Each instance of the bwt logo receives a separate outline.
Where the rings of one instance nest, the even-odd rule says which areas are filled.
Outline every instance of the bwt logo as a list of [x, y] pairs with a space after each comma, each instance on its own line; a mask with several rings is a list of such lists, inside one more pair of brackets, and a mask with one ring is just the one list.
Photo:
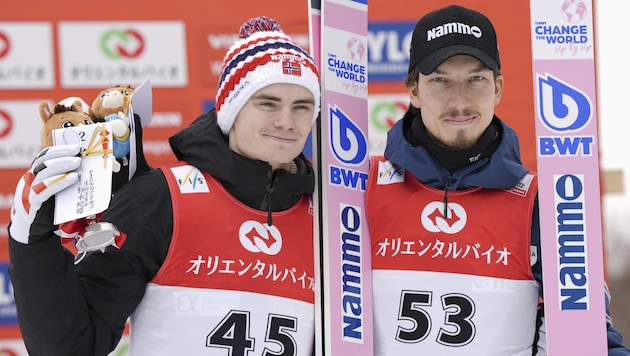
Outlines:
[[4, 58], [9, 52], [11, 45], [10, 41], [8, 37], [5, 33], [1, 32], [0, 33], [0, 59]]
[[[343, 165], [348, 166], [358, 166], [365, 162], [368, 152], [368, 147], [366, 135], [362, 131], [343, 111], [335, 106], [329, 106], [330, 147], [337, 161]], [[367, 173], [330, 165], [330, 183], [336, 185], [340, 185], [351, 188], [365, 190], [367, 179]]]
[[144, 40], [140, 33], [134, 30], [109, 30], [103, 35], [100, 42], [100, 46], [104, 54], [108, 57], [113, 59], [118, 58], [134, 58], [139, 56], [143, 52], [145, 45]]
[[[573, 133], [585, 128], [590, 122], [592, 117], [592, 105], [587, 95], [566, 83], [559, 80], [548, 74], [541, 76], [537, 74], [539, 110], [539, 115], [543, 123], [547, 128], [560, 134]], [[591, 156], [595, 138], [592, 136], [570, 135], [572, 136], [540, 136], [539, 141], [539, 156], [575, 156], [580, 155]]]
[[586, 215], [584, 188], [584, 175], [566, 175], [554, 175], [555, 189], [554, 199], [556, 216], [556, 246], [557, 250], [556, 261], [558, 268], [558, 281], [560, 310], [590, 310], [587, 268], [586, 242], [587, 238], [585, 229]]

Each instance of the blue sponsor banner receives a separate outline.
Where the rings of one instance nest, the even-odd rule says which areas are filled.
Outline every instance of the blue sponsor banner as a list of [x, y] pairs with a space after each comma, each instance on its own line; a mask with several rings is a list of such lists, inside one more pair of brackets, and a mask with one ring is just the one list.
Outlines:
[[17, 324], [17, 314], [13, 291], [8, 272], [8, 262], [0, 262], [0, 268], [1, 288], [0, 295], [0, 325], [6, 326], [7, 325], [13, 325]]
[[368, 22], [368, 80], [371, 82], [378, 82], [389, 81], [401, 83], [406, 76], [408, 71], [409, 53], [409, 49], [412, 33], [415, 26], [416, 22]]

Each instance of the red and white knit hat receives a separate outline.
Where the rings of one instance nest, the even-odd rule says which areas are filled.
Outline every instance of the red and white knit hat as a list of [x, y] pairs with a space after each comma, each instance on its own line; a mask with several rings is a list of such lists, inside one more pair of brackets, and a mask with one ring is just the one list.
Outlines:
[[304, 87], [312, 93], [315, 103], [313, 123], [319, 114], [320, 98], [320, 91], [319, 74], [316, 66], [309, 54], [287, 36], [282, 30], [276, 20], [262, 16], [256, 18], [252, 18], [241, 26], [239, 35], [240, 39], [230, 47], [224, 59], [216, 100], [216, 107], [218, 124], [224, 134], [228, 134], [238, 113], [254, 93], [266, 86], [278, 83], [296, 84]]

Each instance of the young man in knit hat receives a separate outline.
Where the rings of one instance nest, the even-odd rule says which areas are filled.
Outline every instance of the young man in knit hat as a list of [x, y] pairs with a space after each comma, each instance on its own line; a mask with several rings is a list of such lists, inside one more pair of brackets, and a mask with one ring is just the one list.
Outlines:
[[[119, 343], [127, 318], [131, 316], [131, 355], [312, 355], [314, 342], [314, 269], [310, 194], [314, 191], [314, 171], [301, 152], [312, 125], [319, 112], [320, 90], [318, 72], [311, 57], [282, 32], [276, 21], [263, 17], [252, 19], [241, 27], [241, 39], [227, 51], [218, 90], [216, 108], [200, 116], [189, 126], [169, 139], [178, 163], [149, 171], [136, 177], [116, 193], [102, 220], [114, 224], [126, 237], [125, 245], [74, 257], [64, 251], [52, 223], [55, 193], [77, 180], [74, 172], [53, 183], [53, 179], [80, 166], [77, 147], [58, 146], [41, 153], [18, 187], [10, 228], [10, 268], [20, 325], [30, 355], [107, 355]], [[31, 190], [28, 199], [22, 200], [22, 192]]]
[[[405, 81], [411, 102], [410, 108], [389, 132], [384, 157], [372, 159], [367, 189], [366, 208], [372, 244], [375, 355], [546, 355], [546, 345], [543, 310], [539, 305], [542, 283], [536, 175], [521, 165], [517, 134], [493, 113], [500, 100], [504, 84], [495, 30], [487, 17], [476, 11], [459, 6], [448, 6], [427, 14], [417, 22], [411, 39], [409, 73]], [[621, 335], [613, 328], [608, 317], [608, 335], [609, 355], [629, 355], [629, 351], [623, 347]]]

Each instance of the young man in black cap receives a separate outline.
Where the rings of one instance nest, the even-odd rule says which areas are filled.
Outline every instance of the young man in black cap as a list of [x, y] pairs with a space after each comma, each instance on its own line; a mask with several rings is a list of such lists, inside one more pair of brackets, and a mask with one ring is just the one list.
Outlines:
[[314, 341], [314, 283], [312, 194], [315, 181], [313, 168], [301, 152], [312, 125], [319, 113], [320, 88], [318, 71], [311, 57], [282, 31], [275, 20], [260, 16], [243, 24], [239, 38], [226, 54], [214, 109], [200, 116], [192, 124], [169, 139], [173, 150], [180, 162], [143, 173], [117, 191], [102, 220], [112, 223], [127, 236], [123, 246], [79, 255], [76, 260], [62, 247], [53, 222], [54, 194], [76, 181], [79, 146], [56, 146], [42, 152], [17, 187], [9, 230], [10, 272], [13, 283], [20, 327], [30, 355], [108, 355], [115, 347], [131, 314], [130, 355], [279, 355], [312, 356]]
[[[367, 190], [366, 206], [372, 241], [375, 341], [375, 355], [546, 355], [543, 309], [539, 304], [542, 283], [536, 174], [521, 165], [517, 134], [493, 113], [500, 101], [504, 84], [495, 30], [488, 18], [480, 13], [460, 6], [449, 6], [430, 13], [418, 21], [412, 36], [409, 71], [405, 82], [412, 103], [403, 118], [389, 132], [384, 156], [372, 159]], [[630, 351], [623, 347], [621, 335], [608, 324], [609, 355], [629, 355]]]

